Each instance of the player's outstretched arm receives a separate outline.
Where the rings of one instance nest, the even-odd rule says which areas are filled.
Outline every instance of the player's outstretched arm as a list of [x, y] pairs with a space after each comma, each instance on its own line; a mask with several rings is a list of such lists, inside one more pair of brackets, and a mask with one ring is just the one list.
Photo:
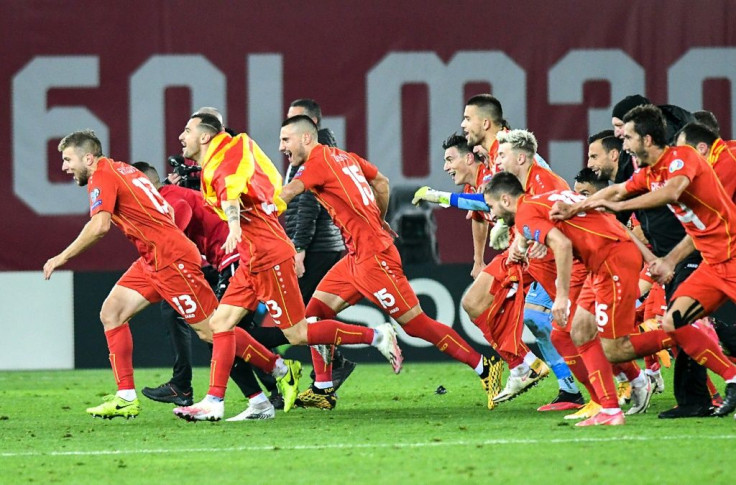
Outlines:
[[545, 239], [545, 245], [551, 249], [554, 254], [557, 272], [556, 285], [556, 297], [551, 310], [554, 319], [560, 326], [566, 326], [569, 313], [570, 304], [569, 297], [569, 289], [572, 269], [573, 257], [573, 248], [572, 243], [558, 228], [552, 228], [548, 233]]
[[305, 186], [303, 182], [298, 179], [293, 179], [290, 183], [283, 187], [279, 195], [280, 198], [288, 205], [291, 201], [295, 197], [305, 191]]
[[690, 179], [683, 175], [679, 175], [667, 180], [663, 187], [654, 191], [645, 193], [637, 197], [611, 204], [607, 207], [617, 212], [656, 208], [668, 204], [673, 204], [677, 202], [682, 194], [690, 183]]
[[60, 267], [95, 244], [106, 235], [110, 228], [111, 224], [111, 215], [109, 212], [101, 211], [92, 216], [75, 240], [65, 249], [59, 254], [49, 259], [43, 267], [44, 279], [48, 280], [55, 269]]

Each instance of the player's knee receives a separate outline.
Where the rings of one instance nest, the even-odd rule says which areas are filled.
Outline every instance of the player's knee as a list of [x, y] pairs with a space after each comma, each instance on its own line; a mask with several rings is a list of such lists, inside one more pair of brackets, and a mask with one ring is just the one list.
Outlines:
[[671, 312], [667, 312], [663, 318], [662, 317], [661, 325], [663, 330], [667, 332], [673, 332], [676, 328]]
[[291, 327], [282, 329], [283, 332], [290, 345], [304, 345], [308, 344], [307, 325], [306, 319]]
[[464, 310], [469, 316], [473, 320], [480, 316], [483, 310], [480, 304], [480, 300], [469, 293], [467, 293], [462, 299], [461, 303]]
[[124, 323], [121, 319], [119, 313], [103, 306], [100, 312], [99, 316], [102, 323], [105, 331], [111, 330], [120, 326]]

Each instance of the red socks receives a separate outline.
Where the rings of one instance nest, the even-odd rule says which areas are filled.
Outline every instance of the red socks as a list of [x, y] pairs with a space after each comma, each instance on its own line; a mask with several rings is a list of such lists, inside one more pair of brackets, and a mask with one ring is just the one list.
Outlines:
[[612, 364], [612, 370], [614, 375], [617, 375], [621, 373], [625, 374], [626, 378], [630, 382], [639, 377], [641, 370], [637, 363], [634, 361], [627, 361], [629, 362], [616, 363]]
[[224, 398], [226, 388], [232, 366], [236, 355], [251, 364], [268, 373], [272, 372], [278, 357], [255, 340], [242, 328], [237, 327], [233, 330], [213, 334], [213, 345], [210, 378], [210, 386], [208, 394], [218, 397]]
[[326, 363], [321, 355], [314, 347], [310, 348], [313, 366], [315, 373], [315, 382], [327, 382], [332, 381], [332, 356], [334, 353], [334, 346], [331, 346], [330, 361]]
[[456, 360], [464, 363], [470, 367], [475, 369], [481, 359], [481, 355], [476, 351], [453, 329], [437, 321], [430, 318], [424, 313], [421, 313], [402, 326], [402, 327], [407, 334], [411, 336], [421, 338], [433, 344], [441, 351]]
[[736, 367], [723, 353], [718, 343], [714, 341], [706, 334], [702, 330], [697, 328], [692, 325], [685, 325], [677, 329], [671, 334], [675, 339], [677, 343], [693, 360], [719, 375], [726, 380], [733, 379], [736, 375]]
[[326, 304], [320, 300], [316, 298], [311, 298], [306, 307], [305, 314], [308, 318], [313, 317], [320, 319], [334, 319], [336, 316], [336, 312]]
[[661, 329], [659, 329], [637, 334], [632, 334], [628, 336], [636, 354], [640, 356], [647, 356], [655, 353], [661, 350], [669, 348], [674, 345], [674, 341], [671, 335]]
[[334, 320], [322, 320], [307, 325], [307, 341], [308, 345], [317, 345], [322, 344], [333, 345], [356, 344], [366, 344], [370, 345], [373, 341], [374, 333], [373, 329], [357, 325], [347, 324]]
[[133, 374], [132, 354], [133, 348], [133, 344], [132, 335], [127, 322], [118, 327], [104, 332], [107, 341], [109, 352], [109, 358], [116, 382], [118, 390], [122, 390], [135, 389]]
[[571, 338], [569, 332], [562, 331], [553, 327], [551, 334], [551, 341], [556, 349], [564, 359], [566, 363], [577, 380], [585, 387], [589, 394], [592, 401], [600, 403], [595, 390], [589, 381], [588, 371], [578, 350]]
[[604, 408], [614, 409], [619, 407], [618, 402], [611, 364], [607, 359], [604, 353], [599, 337], [597, 335], [595, 339], [578, 347], [580, 355], [586, 366], [589, 372], [589, 380], [591, 385], [595, 390], [595, 394], [599, 398], [597, 402]]

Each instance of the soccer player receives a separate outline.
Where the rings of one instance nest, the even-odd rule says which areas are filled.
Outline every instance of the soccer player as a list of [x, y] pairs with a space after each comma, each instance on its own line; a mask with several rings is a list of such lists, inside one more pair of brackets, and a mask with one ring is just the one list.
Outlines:
[[691, 122], [684, 126], [678, 133], [676, 141], [677, 146], [689, 145], [696, 149], [698, 153], [706, 159], [715, 172], [730, 199], [736, 203], [736, 140], [725, 141], [703, 123]]
[[110, 419], [116, 417], [136, 417], [140, 412], [133, 376], [132, 351], [133, 343], [128, 321], [150, 304], [164, 299], [173, 305], [203, 340], [210, 341], [212, 335], [208, 325], [210, 317], [217, 305], [217, 301], [200, 268], [201, 262], [200, 254], [196, 247], [174, 223], [170, 207], [151, 183], [140, 171], [130, 165], [103, 156], [100, 141], [91, 130], [72, 132], [62, 139], [58, 147], [63, 159], [62, 170], [71, 175], [79, 186], [87, 186], [91, 218], [74, 241], [63, 251], [46, 262], [43, 269], [45, 279], [49, 279], [54, 271], [91, 247], [107, 234], [112, 224], [117, 225], [129, 240], [135, 244], [140, 256], [117, 282], [104, 302], [100, 313], [110, 354], [110, 361], [118, 389], [115, 395], [107, 397], [102, 405], [86, 409], [90, 415]]
[[[612, 339], [634, 332], [635, 301], [638, 293], [637, 283], [642, 261], [641, 255], [625, 229], [612, 215], [594, 212], [576, 217], [573, 221], [555, 222], [550, 220], [549, 211], [555, 202], [561, 200], [578, 200], [583, 197], [570, 191], [556, 190], [535, 196], [526, 195], [518, 179], [509, 173], [498, 173], [484, 189], [486, 200], [495, 215], [516, 226], [517, 233], [528, 239], [544, 244], [553, 252], [556, 269], [556, 293], [552, 310], [553, 318], [559, 325], [566, 326], [569, 315], [571, 277], [574, 257], [582, 261], [592, 278], [590, 286], [586, 285], [594, 294], [595, 311], [602, 340]], [[625, 417], [618, 405], [614, 385], [611, 365], [602, 353], [591, 347], [580, 346], [580, 354], [588, 369], [596, 369], [590, 373], [591, 384], [595, 387], [602, 409], [597, 415], [576, 424], [578, 426], [605, 425], [620, 425], [625, 423]]]
[[[146, 175], [162, 196], [172, 207], [176, 225], [193, 241], [207, 262], [217, 269], [219, 276], [215, 295], [221, 297], [239, 264], [239, 253], [225, 254], [223, 246], [228, 234], [227, 224], [213, 211], [207, 207], [200, 191], [172, 184], [162, 184], [158, 173], [155, 168], [145, 162], [137, 162], [132, 165]], [[162, 402], [169, 402], [182, 406], [192, 405], [191, 371], [191, 341], [189, 328], [181, 328], [182, 323], [179, 318], [172, 318], [174, 310], [167, 304], [163, 304], [161, 308], [162, 317], [169, 326], [169, 330], [174, 346], [176, 357], [172, 380], [156, 388], [143, 388], [142, 393], [151, 399]], [[228, 419], [228, 421], [271, 419], [275, 417], [275, 407], [263, 392], [254, 375], [253, 366], [237, 358], [229, 375], [248, 399], [248, 408], [241, 413]], [[259, 329], [271, 335], [271, 340], [279, 340], [275, 343], [267, 342], [254, 335], [257, 340], [269, 348], [288, 343], [281, 330], [275, 327]], [[262, 378], [266, 387], [273, 392], [277, 387], [275, 381], [267, 382]]]
[[[285, 119], [280, 132], [280, 150], [291, 163], [303, 162], [293, 181], [283, 188], [280, 196], [288, 203], [294, 196], [310, 189], [327, 210], [343, 234], [349, 252], [324, 277], [307, 307], [307, 315], [322, 319], [335, 317], [337, 313], [365, 297], [380, 307], [401, 325], [407, 334], [429, 341], [446, 354], [474, 369], [487, 393], [495, 392], [499, 386], [502, 363], [496, 358], [487, 358], [478, 353], [451, 328], [428, 317], [423, 311], [416, 296], [403, 272], [399, 255], [384, 218], [389, 198], [389, 181], [374, 165], [355, 154], [317, 143], [317, 126], [308, 116], [301, 115]], [[331, 377], [319, 367], [312, 393], [334, 403], [335, 396], [330, 384]]]
[[384, 324], [375, 329], [328, 320], [307, 325], [296, 274], [294, 259], [295, 249], [277, 218], [287, 205], [280, 197], [281, 177], [269, 159], [252, 138], [245, 133], [233, 137], [226, 133], [217, 118], [209, 114], [194, 113], [180, 136], [184, 157], [197, 161], [202, 168], [202, 191], [205, 201], [228, 223], [229, 231], [224, 246], [226, 254], [238, 248], [241, 262], [210, 323], [213, 333], [213, 351], [209, 392], [202, 401], [192, 406], [176, 408], [173, 413], [186, 420], [220, 420], [224, 413], [224, 397], [228, 379], [235, 355], [267, 372], [275, 369], [284, 399], [284, 412], [292, 408], [297, 395], [301, 365], [297, 363], [284, 363], [274, 354], [250, 337], [246, 331], [236, 327], [237, 323], [261, 301], [265, 303], [271, 316], [292, 345], [347, 344], [369, 344], [374, 346], [388, 359], [396, 373], [400, 372], [402, 359], [392, 324]]
[[706, 160], [691, 147], [666, 147], [664, 116], [658, 106], [644, 105], [630, 110], [623, 118], [624, 149], [634, 154], [643, 168], [637, 172], [625, 183], [613, 185], [574, 205], [557, 204], [553, 213], [554, 217], [563, 219], [577, 213], [602, 207], [615, 212], [668, 205], [683, 225], [689, 236], [665, 257], [656, 260], [649, 265], [653, 275], [660, 264], [669, 264], [667, 260], [677, 262], [697, 248], [703, 256], [703, 262], [675, 291], [663, 320], [663, 330], [634, 335], [616, 341], [605, 351], [612, 360], [627, 360], [640, 355], [647, 355], [672, 345], [673, 341], [693, 358], [721, 376], [727, 383], [725, 401], [715, 412], [715, 416], [724, 416], [736, 410], [736, 366], [726, 358], [716, 342], [709, 339], [690, 324], [714, 311], [727, 299], [736, 300], [736, 261], [733, 257], [736, 244], [732, 229], [736, 222], [736, 208]]
[[600, 190], [608, 186], [608, 181], [599, 177], [592, 169], [586, 167], [577, 174], [574, 179], [575, 183], [574, 184], [573, 190], [587, 197]]

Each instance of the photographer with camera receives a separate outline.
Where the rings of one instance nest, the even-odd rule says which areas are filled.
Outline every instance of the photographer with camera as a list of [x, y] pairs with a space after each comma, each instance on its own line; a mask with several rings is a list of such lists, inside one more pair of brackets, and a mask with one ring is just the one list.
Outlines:
[[173, 168], [173, 172], [169, 174], [166, 182], [183, 187], [195, 190], [199, 190], [201, 168], [193, 162], [195, 161], [187, 160], [181, 155], [170, 155], [167, 160], [168, 164]]

